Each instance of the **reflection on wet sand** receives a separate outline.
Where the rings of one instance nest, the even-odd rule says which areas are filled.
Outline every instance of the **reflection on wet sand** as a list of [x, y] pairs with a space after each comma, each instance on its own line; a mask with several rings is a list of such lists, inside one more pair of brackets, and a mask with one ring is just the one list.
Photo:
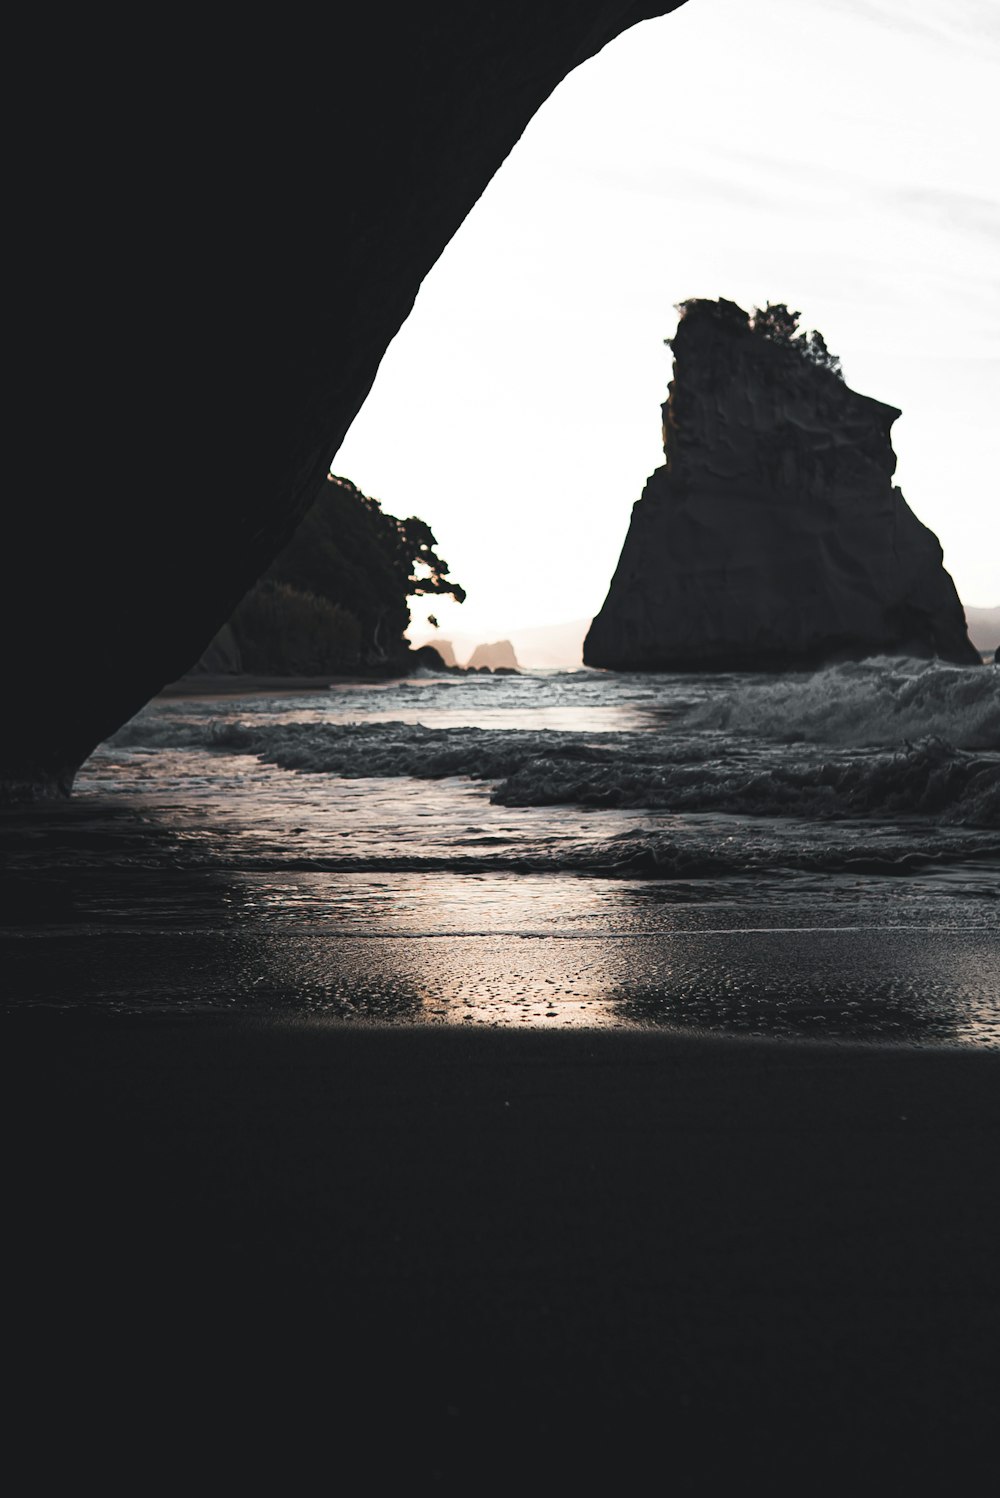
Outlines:
[[769, 902], [765, 883], [754, 898], [705, 881], [663, 883], [531, 874], [235, 870], [171, 822], [169, 813], [84, 802], [5, 822], [2, 918], [7, 1000], [12, 1007], [92, 1008], [122, 1012], [297, 1013], [372, 1022], [563, 1028], [651, 1027], [715, 1033], [1000, 1046], [1000, 996], [994, 927], [965, 919], [964, 905], [936, 905], [931, 929], [916, 894], [908, 905], [892, 880], [881, 905], [876, 882], [867, 881], [863, 903], [851, 881], [804, 882], [799, 903]]
[[637, 968], [607, 999], [628, 1022], [667, 1028], [777, 1037], [916, 1043], [965, 1043], [1000, 1048], [1000, 989], [993, 971], [992, 941], [986, 934], [957, 931], [847, 930], [728, 933], [679, 940]]

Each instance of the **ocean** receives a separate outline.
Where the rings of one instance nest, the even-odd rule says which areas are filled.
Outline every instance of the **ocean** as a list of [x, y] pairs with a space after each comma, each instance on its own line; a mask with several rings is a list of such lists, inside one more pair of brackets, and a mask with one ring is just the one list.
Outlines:
[[1000, 671], [876, 658], [798, 675], [664, 675], [529, 671], [516, 676], [421, 673], [403, 680], [335, 685], [320, 691], [161, 698], [144, 709], [84, 765], [71, 803], [10, 818], [3, 936], [9, 1004], [18, 1007], [158, 1014], [200, 1012], [326, 1016], [332, 1021], [563, 1027], [652, 1027], [701, 1032], [1000, 1048]]

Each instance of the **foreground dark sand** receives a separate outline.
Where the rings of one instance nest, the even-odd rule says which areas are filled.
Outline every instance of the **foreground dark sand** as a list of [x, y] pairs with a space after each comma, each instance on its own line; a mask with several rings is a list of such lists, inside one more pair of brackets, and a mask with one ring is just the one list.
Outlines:
[[295, 1492], [320, 1451], [329, 1465], [316, 1486], [374, 1492], [385, 1479], [466, 1491], [540, 1491], [590, 1477], [631, 1490], [722, 1491], [711, 1482], [738, 1474], [801, 1492], [820, 1491], [836, 1471], [863, 1492], [875, 1475], [947, 1474], [957, 1492], [997, 1414], [1000, 1056], [982, 1052], [706, 1039], [657, 1033], [367, 1028], [325, 1021], [89, 1017], [69, 1013], [8, 1015], [4, 1050], [12, 1167], [7, 1191], [13, 1324], [8, 1357], [21, 1393], [12, 1427], [27, 1434], [38, 1485], [56, 1462], [146, 1491], [175, 1467], [181, 1483], [231, 1485], [246, 1467]]

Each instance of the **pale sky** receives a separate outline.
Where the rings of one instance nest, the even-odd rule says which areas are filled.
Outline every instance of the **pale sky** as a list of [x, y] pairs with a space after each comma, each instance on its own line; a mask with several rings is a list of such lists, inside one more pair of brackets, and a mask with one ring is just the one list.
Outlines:
[[779, 300], [802, 310], [802, 325], [822, 330], [851, 387], [904, 410], [894, 429], [898, 481], [914, 513], [937, 533], [963, 602], [981, 607], [1000, 603], [1000, 513], [995, 448], [1000, 402], [1000, 2], [990, 0], [690, 0], [677, 13], [635, 27], [564, 81], [536, 118], [426, 280], [412, 315], [386, 353], [377, 381], [333, 465], [394, 513], [425, 518], [469, 597], [465, 606], [413, 600], [414, 636], [427, 612], [437, 612], [443, 637], [500, 638], [509, 630], [592, 616], [603, 603], [635, 502], [649, 473], [662, 462], [659, 407], [666, 395], [676, 301], [725, 295], [745, 307]]

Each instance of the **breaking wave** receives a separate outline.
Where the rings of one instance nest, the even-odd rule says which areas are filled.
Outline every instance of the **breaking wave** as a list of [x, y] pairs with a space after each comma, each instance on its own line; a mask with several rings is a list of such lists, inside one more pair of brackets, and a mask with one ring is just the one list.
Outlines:
[[749, 815], [828, 819], [855, 817], [935, 816], [950, 822], [1000, 828], [1000, 764], [981, 761], [933, 738], [892, 753], [860, 760], [828, 758], [810, 762], [717, 762], [699, 765], [635, 764], [624, 758], [608, 765], [579, 765], [567, 760], [532, 760], [495, 789], [494, 799], [506, 805], [541, 805], [562, 803], [688, 811], [732, 812]]
[[748, 733], [785, 742], [801, 739], [828, 744], [882, 746], [917, 738], [940, 738], [961, 749], [1000, 750], [1000, 671], [896, 659], [876, 658], [862, 662], [840, 665], [810, 675], [752, 679], [694, 708], [686, 717], [686, 726]]
[[658, 828], [633, 828], [610, 839], [556, 846], [527, 843], [518, 850], [488, 850], [464, 854], [453, 850], [441, 853], [372, 855], [242, 856], [241, 870], [258, 873], [375, 872], [464, 873], [577, 873], [687, 881], [750, 879], [781, 873], [808, 875], [875, 875], [905, 878], [932, 869], [981, 863], [994, 870], [1000, 857], [1000, 838], [980, 832], [956, 832], [953, 837], [916, 842], [911, 838], [840, 838], [824, 843], [764, 836], [756, 840], [743, 825], [739, 832], [709, 834], [701, 827], [691, 836]]
[[338, 724], [318, 722], [263, 723], [188, 721], [151, 717], [135, 719], [112, 741], [117, 748], [196, 747], [226, 754], [243, 754], [290, 771], [347, 778], [408, 777], [433, 780], [456, 776], [495, 782], [490, 799], [509, 808], [563, 805], [821, 819], [931, 817], [950, 824], [1000, 828], [1000, 758], [961, 750], [934, 736], [879, 753], [814, 748], [806, 742], [783, 748], [712, 734], [603, 733], [594, 735], [505, 729], [435, 728], [397, 722]]

